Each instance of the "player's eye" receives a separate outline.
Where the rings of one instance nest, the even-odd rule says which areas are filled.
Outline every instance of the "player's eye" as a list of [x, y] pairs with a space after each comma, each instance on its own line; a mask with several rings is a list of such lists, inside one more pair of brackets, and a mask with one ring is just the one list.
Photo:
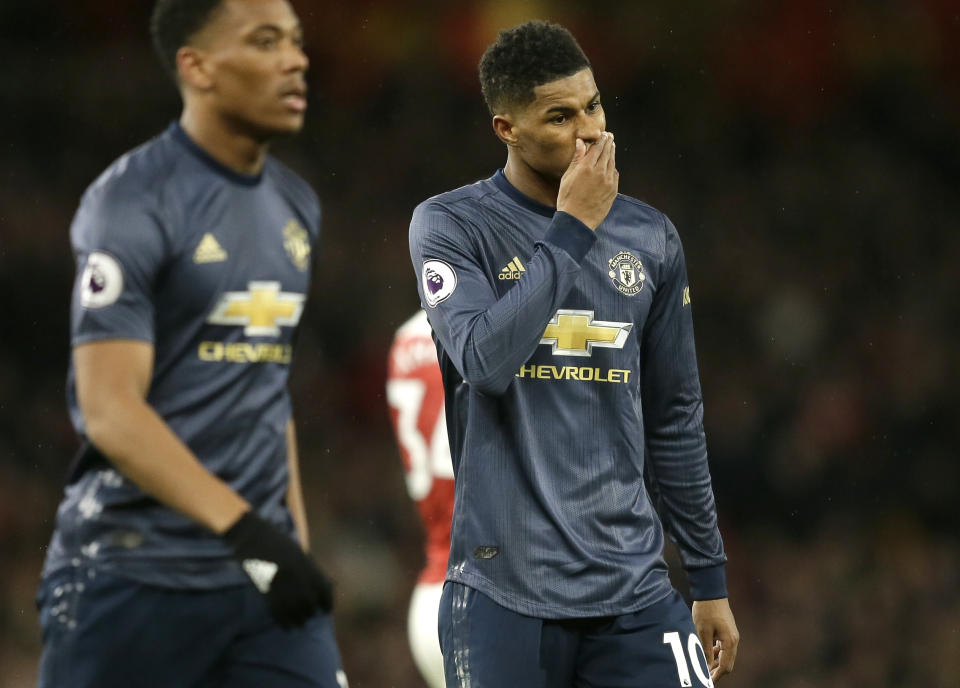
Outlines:
[[587, 108], [587, 112], [591, 113], [595, 113], [601, 109], [601, 105], [599, 100], [590, 103]]
[[263, 34], [254, 37], [252, 42], [255, 47], [262, 50], [270, 50], [274, 49], [278, 46], [279, 42], [278, 38], [276, 36], [268, 34]]
[[550, 120], [551, 123], [558, 124], [562, 124], [567, 121], [566, 115], [562, 114], [558, 114], [553, 116]]

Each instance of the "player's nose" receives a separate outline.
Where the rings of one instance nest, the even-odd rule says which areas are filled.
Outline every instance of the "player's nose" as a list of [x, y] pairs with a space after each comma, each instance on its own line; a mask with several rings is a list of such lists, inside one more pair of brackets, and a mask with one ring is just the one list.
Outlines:
[[291, 43], [285, 53], [283, 66], [285, 72], [305, 72], [309, 66], [309, 59], [299, 44], [295, 43]]
[[578, 119], [576, 130], [576, 137], [582, 139], [588, 146], [599, 141], [604, 129], [602, 124], [595, 119], [581, 115]]

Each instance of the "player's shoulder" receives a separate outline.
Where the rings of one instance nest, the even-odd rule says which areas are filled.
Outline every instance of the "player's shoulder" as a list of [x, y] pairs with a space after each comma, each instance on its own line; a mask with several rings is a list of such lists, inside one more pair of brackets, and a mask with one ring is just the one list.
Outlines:
[[487, 201], [497, 193], [496, 187], [487, 178], [431, 197], [419, 204], [414, 211], [411, 221], [409, 235], [411, 246], [426, 246], [435, 242], [463, 247], [474, 246], [488, 221], [489, 210]]
[[300, 175], [280, 160], [272, 156], [267, 156], [264, 168], [264, 175], [270, 177], [279, 193], [285, 197], [287, 201], [299, 211], [310, 217], [318, 215], [320, 211], [320, 202], [317, 194], [310, 184]]
[[666, 214], [653, 206], [643, 201], [628, 195], [619, 192], [616, 199], [618, 212], [629, 218], [632, 222], [641, 222], [664, 229], [668, 221]]
[[139, 245], [155, 243], [159, 236], [165, 245], [171, 238], [168, 234], [173, 223], [168, 221], [177, 205], [173, 200], [177, 195], [171, 182], [177, 178], [178, 160], [170, 129], [122, 155], [109, 165], [84, 192], [70, 229], [71, 242], [77, 250], [121, 242], [132, 242]]
[[177, 161], [169, 129], [118, 157], [103, 171], [85, 191], [81, 203], [88, 206], [92, 205], [102, 210], [131, 205], [147, 208], [153, 200], [161, 196], [168, 182], [174, 175]]
[[668, 217], [664, 212], [645, 202], [625, 194], [619, 193], [614, 206], [618, 219], [618, 224], [626, 228], [630, 232], [641, 231], [652, 244], [651, 248], [655, 247], [655, 252], [662, 257], [666, 256], [668, 242], [675, 241], [678, 237], [676, 229]]
[[418, 204], [414, 212], [415, 217], [420, 216], [441, 214], [456, 218], [469, 219], [473, 213], [478, 212], [488, 198], [496, 194], [497, 190], [490, 179], [484, 179], [433, 196]]

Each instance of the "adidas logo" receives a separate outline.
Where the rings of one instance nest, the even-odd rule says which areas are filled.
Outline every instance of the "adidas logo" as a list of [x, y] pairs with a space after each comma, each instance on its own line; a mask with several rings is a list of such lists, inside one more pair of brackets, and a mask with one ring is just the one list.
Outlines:
[[515, 256], [508, 264], [507, 266], [502, 269], [498, 275], [498, 280], [519, 280], [524, 272], [526, 272], [525, 268], [518, 257]]
[[193, 258], [194, 263], [199, 264], [218, 262], [222, 262], [228, 259], [228, 255], [211, 233], [206, 233], [202, 238], [195, 251]]

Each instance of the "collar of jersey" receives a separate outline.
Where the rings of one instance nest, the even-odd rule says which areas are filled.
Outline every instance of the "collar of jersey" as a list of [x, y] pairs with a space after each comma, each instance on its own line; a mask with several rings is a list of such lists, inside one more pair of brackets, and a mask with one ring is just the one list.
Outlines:
[[262, 171], [255, 175], [247, 175], [236, 172], [214, 158], [190, 138], [178, 122], [174, 121], [168, 129], [174, 138], [179, 142], [192, 154], [216, 173], [221, 175], [236, 183], [249, 186], [256, 185], [261, 181]]
[[523, 207], [548, 218], [553, 218], [556, 211], [555, 207], [548, 206], [537, 201], [527, 196], [514, 187], [508, 180], [502, 168], [497, 170], [492, 179], [493, 183], [503, 192], [516, 202]]

